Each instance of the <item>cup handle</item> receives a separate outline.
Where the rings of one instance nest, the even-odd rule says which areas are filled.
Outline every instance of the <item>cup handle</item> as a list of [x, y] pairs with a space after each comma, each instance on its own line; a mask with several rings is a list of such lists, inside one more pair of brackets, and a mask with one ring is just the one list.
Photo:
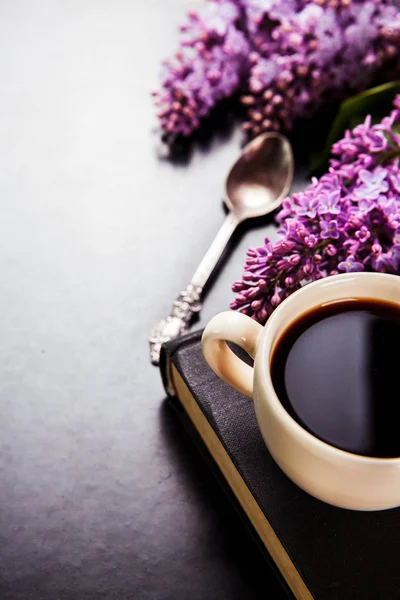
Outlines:
[[227, 341], [235, 343], [247, 352], [254, 359], [258, 343], [263, 327], [251, 318], [238, 312], [228, 311], [219, 314], [212, 319], [204, 330], [202, 338], [202, 350], [207, 363], [218, 376], [236, 390], [249, 397], [253, 398], [253, 369], [233, 353], [227, 345]]

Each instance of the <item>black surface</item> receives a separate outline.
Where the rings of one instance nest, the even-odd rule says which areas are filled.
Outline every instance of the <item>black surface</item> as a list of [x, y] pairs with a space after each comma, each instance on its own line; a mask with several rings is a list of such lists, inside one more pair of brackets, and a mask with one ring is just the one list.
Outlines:
[[400, 574], [398, 563], [400, 547], [400, 508], [377, 512], [362, 512], [346, 510], [331, 506], [312, 497], [293, 484], [278, 467], [266, 448], [257, 424], [254, 408], [248, 398], [231, 389], [212, 372], [201, 355], [200, 333], [182, 340], [180, 344], [171, 344], [168, 350], [171, 354], [173, 362], [178, 369], [206, 418], [230, 456], [237, 469], [265, 515], [313, 596], [318, 600], [399, 600]]
[[[158, 371], [149, 364], [147, 338], [152, 325], [167, 313], [177, 292], [186, 285], [224, 217], [221, 199], [225, 174], [238, 154], [242, 137], [225, 110], [215, 119], [212, 137], [207, 129], [189, 149], [169, 161], [165, 157], [148, 91], [157, 84], [160, 60], [175, 50], [177, 26], [187, 5], [181, 0], [150, 1], [128, 0], [5, 0], [0, 3], [0, 420], [0, 599], [5, 600], [187, 600], [248, 600], [267, 596], [274, 585], [227, 512], [204, 469], [163, 404], [164, 394]], [[260, 222], [253, 230], [242, 228], [231, 245], [230, 257], [209, 292], [199, 325], [229, 305], [231, 282], [241, 275], [246, 247], [262, 242], [267, 227]]]

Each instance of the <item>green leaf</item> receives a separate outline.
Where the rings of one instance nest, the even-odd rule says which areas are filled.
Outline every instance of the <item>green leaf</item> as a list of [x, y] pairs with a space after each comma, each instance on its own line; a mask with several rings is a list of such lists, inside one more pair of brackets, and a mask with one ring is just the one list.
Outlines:
[[322, 151], [312, 154], [310, 162], [310, 167], [313, 174], [319, 174], [325, 172], [328, 168], [332, 144], [344, 137], [346, 129], [352, 129], [357, 125], [363, 122], [367, 115], [371, 115], [374, 123], [378, 122], [389, 113], [392, 107], [392, 102], [396, 94], [400, 93], [400, 81], [393, 81], [370, 89], [345, 100], [340, 104], [338, 112], [327, 137], [326, 142]]

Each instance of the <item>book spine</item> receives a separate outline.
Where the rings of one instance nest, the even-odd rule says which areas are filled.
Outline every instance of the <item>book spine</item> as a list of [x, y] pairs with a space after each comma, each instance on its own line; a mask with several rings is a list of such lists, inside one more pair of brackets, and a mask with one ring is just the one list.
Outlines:
[[200, 342], [203, 330], [199, 330], [187, 334], [165, 343], [161, 347], [159, 368], [165, 391], [169, 397], [173, 397], [177, 395], [173, 379], [172, 370], [172, 359], [175, 353], [176, 352], [186, 345]]

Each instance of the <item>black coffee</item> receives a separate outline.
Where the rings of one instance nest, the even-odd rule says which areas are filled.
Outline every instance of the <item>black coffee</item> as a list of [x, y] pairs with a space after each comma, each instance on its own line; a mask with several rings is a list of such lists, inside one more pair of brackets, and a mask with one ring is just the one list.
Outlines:
[[343, 301], [319, 307], [303, 315], [286, 330], [277, 344], [272, 357], [272, 378], [275, 389], [284, 407], [294, 419], [312, 434], [334, 446], [358, 454], [377, 457], [400, 457], [400, 310], [399, 305], [367, 299]]

